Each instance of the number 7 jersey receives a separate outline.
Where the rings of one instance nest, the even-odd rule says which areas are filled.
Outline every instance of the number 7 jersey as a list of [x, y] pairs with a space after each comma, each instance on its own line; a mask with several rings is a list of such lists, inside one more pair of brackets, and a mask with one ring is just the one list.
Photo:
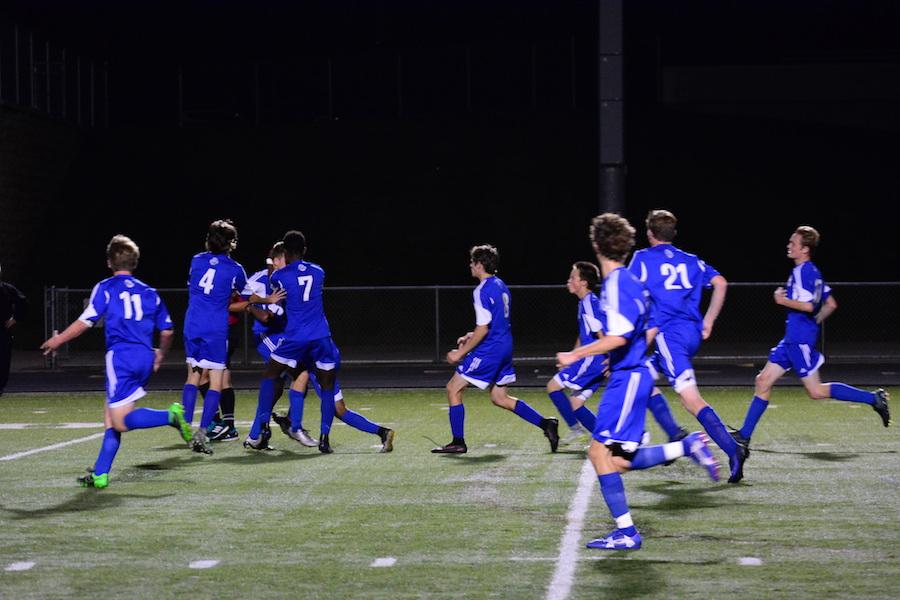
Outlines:
[[284, 303], [287, 322], [284, 332], [285, 337], [297, 341], [310, 341], [331, 336], [329, 325], [325, 315], [323, 303], [324, 271], [319, 265], [301, 260], [290, 263], [270, 276], [271, 289], [284, 289], [286, 296]]
[[220, 337], [227, 337], [228, 325], [228, 307], [234, 290], [242, 291], [246, 284], [246, 275], [242, 266], [227, 255], [205, 252], [196, 255], [192, 258], [188, 280], [189, 300], [184, 329], [185, 337], [190, 339]]

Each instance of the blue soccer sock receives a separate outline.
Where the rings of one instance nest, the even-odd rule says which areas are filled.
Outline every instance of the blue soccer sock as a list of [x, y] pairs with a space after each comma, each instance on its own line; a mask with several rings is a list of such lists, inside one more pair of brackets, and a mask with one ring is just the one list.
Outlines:
[[109, 472], [120, 445], [121, 433], [112, 428], [105, 429], [105, 431], [99, 454], [94, 466], [94, 474], [98, 476]]
[[200, 429], [205, 430], [213, 420], [218, 411], [220, 401], [221, 393], [222, 392], [210, 389], [204, 398], [203, 405], [203, 409], [199, 425]]
[[611, 473], [598, 476], [601, 492], [613, 518], [615, 519], [617, 527], [626, 535], [633, 536], [638, 532], [633, 524], [627, 504], [627, 500], [622, 479], [620, 473]]
[[677, 423], [668, 403], [661, 392], [650, 397], [648, 403], [648, 407], [657, 422], [669, 438], [670, 440], [681, 431], [681, 427]]
[[451, 433], [454, 440], [464, 440], [465, 407], [462, 403], [458, 405], [451, 405], [449, 408], [449, 417]]
[[184, 417], [188, 424], [191, 424], [193, 420], [196, 399], [198, 391], [197, 385], [189, 384], [184, 385], [182, 397], [182, 405], [184, 409]]
[[339, 417], [344, 423], [364, 432], [372, 434], [378, 434], [380, 426], [370, 421], [361, 415], [351, 410], [347, 409], [343, 416]]
[[830, 383], [830, 397], [837, 400], [863, 403], [871, 405], [875, 404], [876, 397], [874, 393], [850, 386], [843, 383]]
[[742, 437], [746, 439], [750, 439], [758, 423], [768, 406], [769, 402], [757, 396], [754, 396], [749, 407], [742, 427], [739, 432]]
[[321, 423], [320, 427], [322, 435], [329, 435], [335, 415], [334, 387], [328, 390], [323, 388], [320, 390], [321, 410]]
[[713, 441], [731, 458], [735, 458], [738, 451], [737, 444], [717, 414], [711, 406], [708, 405], [699, 411], [696, 418]]
[[289, 393], [291, 429], [297, 431], [301, 429], [305, 404], [305, 393], [290, 389]]
[[248, 434], [249, 438], [256, 440], [260, 438], [263, 424], [268, 423], [271, 416], [271, 411], [273, 404], [275, 382], [273, 379], [263, 378], [260, 384], [256, 414], [250, 430]]
[[543, 417], [529, 405], [521, 400], [516, 400], [516, 403], [513, 412], [524, 420], [538, 427], [542, 427]]
[[570, 428], [575, 425], [577, 421], [568, 396], [563, 390], [557, 390], [549, 393], [549, 397], [565, 422]]
[[665, 444], [649, 446], [643, 446], [638, 449], [631, 462], [631, 470], [637, 470], [647, 469], [681, 457], [685, 455], [684, 444], [680, 441]]
[[169, 425], [169, 414], [168, 410], [157, 410], [146, 408], [136, 408], [126, 415], [124, 419], [124, 423], [129, 430], [158, 427], [162, 426]]
[[586, 405], [583, 405], [575, 410], [574, 413], [578, 420], [589, 432], [593, 432], [596, 420], [595, 416]]

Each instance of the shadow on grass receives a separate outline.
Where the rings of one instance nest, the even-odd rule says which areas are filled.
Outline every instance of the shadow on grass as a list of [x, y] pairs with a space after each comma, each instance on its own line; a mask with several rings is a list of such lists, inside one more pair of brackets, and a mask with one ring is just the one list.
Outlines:
[[634, 504], [635, 507], [647, 510], [671, 511], [710, 508], [733, 504], [733, 500], [729, 498], [718, 499], [712, 496], [727, 487], [720, 485], [705, 487], [700, 487], [678, 481], [667, 481], [663, 482], [641, 484], [637, 486], [641, 491], [650, 492], [664, 497], [655, 503], [642, 505]]
[[807, 458], [829, 462], [840, 462], [852, 459], [861, 455], [874, 455], [897, 454], [897, 450], [867, 451], [856, 451], [852, 453], [828, 452], [786, 451], [766, 449], [758, 449], [752, 446], [751, 451], [752, 453], [780, 455], [803, 456]]
[[29, 510], [0, 507], [0, 509], [10, 514], [12, 519], [16, 520], [33, 519], [40, 519], [65, 514], [104, 510], [121, 506], [128, 499], [136, 499], [153, 501], [172, 496], [176, 494], [145, 495], [141, 494], [121, 494], [104, 490], [84, 489], [74, 497], [54, 506]]
[[216, 458], [211, 459], [218, 463], [241, 465], [268, 464], [287, 462], [325, 457], [328, 457], [320, 453], [316, 450], [304, 453], [276, 450], [270, 451], [247, 451], [243, 454], [231, 455], [216, 459]]
[[442, 454], [443, 460], [454, 461], [462, 465], [472, 464], [493, 463], [502, 461], [507, 459], [507, 456], [500, 454], [491, 454], [474, 456], [470, 454]]
[[638, 598], [644, 596], [657, 596], [668, 585], [666, 579], [653, 564], [654, 561], [644, 560], [630, 560], [631, 555], [618, 557], [619, 552], [609, 553], [610, 560], [603, 560], [596, 562], [593, 566], [594, 570], [603, 574], [606, 582], [602, 590], [602, 597], [623, 599]]

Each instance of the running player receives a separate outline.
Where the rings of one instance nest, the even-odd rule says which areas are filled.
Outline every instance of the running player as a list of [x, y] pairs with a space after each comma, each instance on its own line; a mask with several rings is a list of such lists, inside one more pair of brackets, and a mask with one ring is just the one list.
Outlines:
[[[144, 388], [152, 372], [157, 371], [173, 341], [172, 322], [166, 307], [156, 290], [133, 276], [140, 254], [137, 244], [124, 235], [115, 235], [106, 247], [107, 263], [113, 276], [95, 284], [85, 311], [62, 332], [45, 341], [41, 346], [45, 355], [55, 352], [61, 345], [81, 335], [99, 321], [105, 318], [107, 399], [104, 414], [105, 434], [98, 457], [86, 476], [77, 479], [83, 487], [104, 488], [108, 486], [110, 470], [120, 445], [121, 433], [129, 430], [173, 426], [187, 443], [192, 439], [190, 425], [185, 421], [182, 406], [174, 402], [166, 411], [135, 407], [134, 403], [146, 395]], [[153, 348], [154, 330], [159, 330], [160, 348]]]
[[469, 384], [489, 390], [492, 403], [514, 413], [524, 420], [541, 429], [550, 442], [551, 451], [556, 452], [559, 440], [557, 419], [544, 417], [526, 403], [509, 395], [507, 386], [516, 379], [512, 361], [513, 344], [510, 319], [511, 295], [506, 285], [496, 274], [499, 264], [499, 254], [495, 246], [481, 245], [470, 248], [470, 274], [480, 282], [473, 293], [476, 322], [475, 330], [457, 339], [458, 348], [447, 353], [447, 362], [458, 367], [446, 387], [449, 406], [449, 416], [452, 440], [446, 445], [432, 449], [432, 453], [449, 454], [462, 454], [467, 452], [464, 431], [465, 412], [462, 393]]

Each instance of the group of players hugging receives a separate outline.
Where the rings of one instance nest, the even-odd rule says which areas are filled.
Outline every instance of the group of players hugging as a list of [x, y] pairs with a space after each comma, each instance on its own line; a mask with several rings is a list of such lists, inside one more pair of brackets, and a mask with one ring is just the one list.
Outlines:
[[[470, 273], [479, 282], [473, 293], [475, 325], [445, 357], [456, 368], [446, 387], [452, 441], [430, 451], [437, 454], [466, 454], [464, 392], [469, 385], [489, 391], [491, 401], [540, 429], [555, 453], [559, 445], [591, 440], [586, 453], [597, 474], [600, 491], [617, 526], [610, 533], [587, 542], [589, 549], [638, 550], [643, 541], [631, 518], [621, 474], [666, 464], [689, 456], [714, 481], [719, 481], [719, 465], [710, 440], [728, 457], [728, 483], [739, 483], [750, 451], [750, 438], [767, 406], [774, 383], [791, 368], [796, 372], [810, 397], [870, 404], [886, 428], [891, 423], [886, 390], [867, 391], [842, 383], [823, 383], [818, 372], [825, 359], [816, 349], [819, 324], [837, 308], [837, 302], [812, 259], [819, 242], [819, 232], [807, 225], [798, 226], [789, 237], [786, 256], [794, 263], [786, 285], [773, 291], [773, 301], [787, 310], [785, 334], [756, 378], [754, 393], [741, 428], [728, 428], [699, 392], [692, 361], [702, 342], [710, 336], [725, 299], [728, 282], [713, 266], [673, 245], [678, 219], [668, 210], [650, 210], [645, 222], [648, 247], [632, 253], [636, 241], [635, 228], [619, 214], [603, 213], [593, 218], [588, 231], [597, 263], [579, 261], [572, 265], [566, 287], [578, 300], [577, 319], [578, 335], [573, 349], [556, 354], [558, 372], [547, 384], [547, 393], [570, 430], [561, 441], [558, 418], [543, 416], [529, 404], [508, 394], [514, 379], [510, 289], [498, 276], [499, 252], [489, 244], [469, 249]], [[184, 322], [184, 343], [188, 373], [181, 400], [162, 410], [135, 407], [152, 372], [157, 371], [173, 340], [173, 321], [156, 290], [133, 276], [140, 254], [137, 244], [125, 235], [114, 235], [107, 247], [107, 264], [113, 275], [95, 285], [85, 311], [63, 331], [40, 346], [48, 354], [88, 330], [101, 319], [105, 320], [107, 395], [104, 417], [105, 434], [97, 460], [79, 482], [84, 487], [107, 488], [110, 469], [125, 430], [172, 426], [193, 451], [212, 455], [212, 442], [239, 439], [234, 422], [235, 397], [229, 370], [229, 328], [243, 311], [253, 316], [256, 347], [265, 363], [255, 417], [243, 445], [251, 450], [269, 450], [272, 419], [292, 441], [331, 454], [330, 432], [335, 415], [349, 426], [379, 437], [381, 453], [393, 451], [395, 432], [346, 407], [338, 380], [340, 353], [333, 340], [323, 306], [324, 269], [306, 259], [307, 243], [302, 231], [290, 230], [270, 249], [266, 268], [249, 277], [231, 255], [237, 245], [237, 230], [229, 219], [210, 223], [203, 252], [192, 257], [188, 278], [189, 302]], [[691, 432], [679, 425], [655, 380], [664, 376], [703, 430]], [[321, 427], [318, 441], [303, 426], [304, 403], [311, 382], [321, 402]], [[650, 445], [644, 421], [648, 410], [668, 437], [667, 443]], [[289, 411], [279, 415], [273, 409], [288, 384]], [[192, 428], [197, 393], [203, 395], [199, 427]], [[713, 289], [705, 313], [700, 314], [703, 289]], [[595, 412], [586, 402], [603, 386]], [[158, 348], [152, 344], [158, 330]]]

